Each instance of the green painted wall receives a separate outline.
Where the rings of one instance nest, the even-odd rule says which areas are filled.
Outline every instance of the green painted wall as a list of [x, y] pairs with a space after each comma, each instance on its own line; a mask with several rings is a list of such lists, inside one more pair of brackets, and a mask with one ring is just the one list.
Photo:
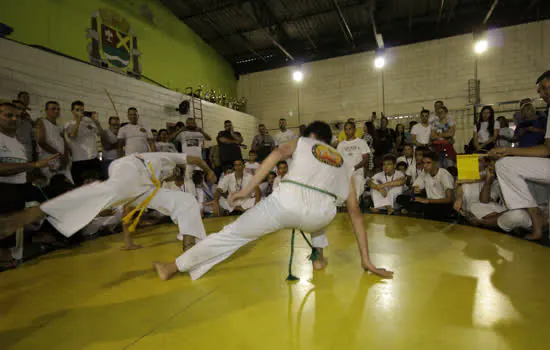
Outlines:
[[[88, 61], [86, 30], [90, 27], [92, 13], [100, 8], [108, 8], [119, 13], [130, 23], [138, 40], [138, 47], [141, 55], [142, 74], [172, 89], [177, 89], [182, 92], [188, 86], [197, 86], [201, 84], [207, 84], [212, 88], [226, 92], [232, 96], [236, 95], [236, 80], [231, 65], [219, 55], [197, 35], [167, 9], [157, 0], [8, 0], [2, 2], [0, 13], [0, 21], [14, 28], [14, 33], [9, 37], [28, 44], [40, 45], [83, 60]], [[149, 24], [142, 16], [139, 9], [145, 3], [156, 18], [156, 25]]]

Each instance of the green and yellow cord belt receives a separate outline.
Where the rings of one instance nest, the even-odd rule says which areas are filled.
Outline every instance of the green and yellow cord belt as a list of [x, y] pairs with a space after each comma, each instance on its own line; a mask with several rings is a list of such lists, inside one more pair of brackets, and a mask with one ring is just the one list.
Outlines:
[[[151, 194], [149, 195], [135, 208], [123, 218], [123, 223], [126, 224], [133, 223], [128, 227], [129, 232], [134, 232], [136, 228], [143, 213], [148, 206], [150, 202], [156, 194], [161, 187], [161, 182], [156, 178], [154, 174], [154, 170], [151, 164], [145, 162], [143, 158], [142, 159], [138, 154], [137, 158], [143, 162], [145, 166], [149, 168], [151, 175], [151, 180], [155, 187]], [[133, 218], [133, 216], [139, 211], [137, 217]]]

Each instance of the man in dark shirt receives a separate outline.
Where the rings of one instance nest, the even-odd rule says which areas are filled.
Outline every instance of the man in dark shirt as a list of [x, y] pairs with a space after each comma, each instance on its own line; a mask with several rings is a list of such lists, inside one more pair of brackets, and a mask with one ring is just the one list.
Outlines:
[[376, 155], [382, 157], [387, 154], [393, 152], [395, 140], [395, 134], [394, 130], [387, 128], [388, 122], [387, 118], [382, 117], [380, 123], [380, 128], [376, 130], [375, 145], [375, 149]]
[[217, 141], [220, 147], [220, 158], [222, 165], [222, 167], [226, 165], [232, 165], [235, 160], [243, 159], [242, 158], [240, 146], [243, 142], [243, 138], [239, 132], [234, 131], [231, 120], [226, 120], [224, 123], [224, 130], [219, 132], [217, 137]]
[[252, 145], [251, 150], [255, 151], [257, 155], [257, 159], [256, 160], [260, 163], [268, 156], [275, 147], [275, 142], [272, 136], [268, 134], [268, 131], [264, 124], [259, 124], [259, 134], [254, 137]]

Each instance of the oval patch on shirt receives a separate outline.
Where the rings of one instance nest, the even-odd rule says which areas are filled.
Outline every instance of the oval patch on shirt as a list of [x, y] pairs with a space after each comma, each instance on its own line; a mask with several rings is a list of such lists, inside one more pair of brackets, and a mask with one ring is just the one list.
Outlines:
[[343, 163], [343, 159], [341, 155], [336, 151], [330, 147], [322, 144], [315, 144], [312, 149], [312, 153], [315, 158], [321, 162], [326, 164], [337, 168], [341, 167]]
[[140, 131], [144, 133], [146, 132], [146, 129], [144, 128], [140, 128]]

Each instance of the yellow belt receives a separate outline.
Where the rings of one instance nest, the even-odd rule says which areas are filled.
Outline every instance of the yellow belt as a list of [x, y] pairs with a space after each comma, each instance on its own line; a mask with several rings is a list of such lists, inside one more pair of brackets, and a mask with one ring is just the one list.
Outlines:
[[[129, 224], [131, 221], [132, 223], [129, 228], [128, 227], [129, 232], [134, 232], [144, 211], [148, 206], [150, 202], [156, 194], [161, 187], [161, 182], [155, 177], [154, 173], [154, 169], [150, 163], [146, 163], [140, 156], [135, 156], [144, 163], [145, 166], [149, 168], [151, 175], [151, 180], [155, 186], [155, 188], [150, 195], [147, 196], [141, 203], [122, 219], [124, 224]], [[133, 218], [138, 211], [139, 211], [137, 217]]]

